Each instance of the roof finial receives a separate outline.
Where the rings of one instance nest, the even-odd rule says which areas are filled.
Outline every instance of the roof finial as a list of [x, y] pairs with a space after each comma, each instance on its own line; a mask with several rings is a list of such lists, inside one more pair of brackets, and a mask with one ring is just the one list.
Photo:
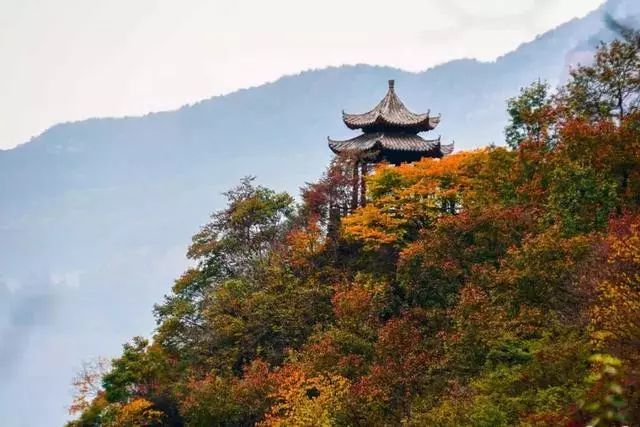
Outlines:
[[388, 80], [389, 89], [392, 90], [394, 89], [394, 85], [395, 81], [393, 79], [389, 79], [391, 80]]

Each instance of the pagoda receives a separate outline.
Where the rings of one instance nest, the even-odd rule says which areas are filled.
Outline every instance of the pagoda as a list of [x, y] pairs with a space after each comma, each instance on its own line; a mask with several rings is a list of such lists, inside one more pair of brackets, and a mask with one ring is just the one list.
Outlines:
[[453, 149], [453, 144], [445, 145], [441, 144], [441, 138], [433, 139], [424, 139], [418, 133], [434, 130], [440, 121], [440, 116], [431, 117], [429, 112], [421, 114], [417, 114], [409, 111], [395, 93], [394, 80], [390, 80], [387, 94], [371, 111], [361, 114], [350, 114], [343, 112], [343, 120], [346, 126], [352, 130], [361, 129], [362, 133], [356, 137], [346, 140], [336, 140], [328, 138], [329, 147], [334, 153], [355, 155], [372, 163], [384, 161], [397, 165], [403, 163], [416, 161], [424, 157], [439, 158], [451, 153]]
[[343, 156], [353, 161], [353, 197], [352, 208], [365, 205], [365, 182], [364, 177], [367, 173], [368, 164], [386, 162], [397, 165], [404, 163], [414, 162], [425, 157], [440, 158], [453, 152], [453, 144], [442, 145], [440, 136], [436, 139], [425, 139], [418, 134], [434, 130], [440, 121], [440, 115], [431, 117], [430, 112], [419, 114], [409, 111], [395, 93], [394, 80], [389, 80], [388, 91], [382, 100], [371, 110], [362, 114], [354, 114], [342, 113], [343, 121], [347, 127], [353, 130], [359, 129], [363, 132], [354, 138], [343, 140], [328, 139], [329, 148], [337, 155]]

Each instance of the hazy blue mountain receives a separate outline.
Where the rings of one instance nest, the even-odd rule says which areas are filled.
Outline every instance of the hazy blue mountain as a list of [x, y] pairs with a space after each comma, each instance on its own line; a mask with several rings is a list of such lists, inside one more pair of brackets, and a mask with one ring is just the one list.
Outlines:
[[603, 8], [629, 15], [639, 11], [632, 1], [612, 2], [584, 18], [567, 23], [489, 64], [463, 58], [419, 73], [362, 65], [308, 71], [261, 86], [210, 99], [173, 111], [119, 119], [96, 119], [57, 125], [27, 143], [0, 153], [0, 413], [6, 426], [60, 425], [64, 419], [71, 376], [82, 361], [99, 355], [115, 355], [124, 341], [135, 334], [149, 334], [154, 326], [150, 306], [169, 290], [172, 281], [186, 265], [183, 254], [191, 236], [220, 203], [220, 193], [246, 175], [257, 175], [259, 183], [296, 194], [299, 186], [320, 176], [330, 157], [325, 136], [347, 137], [353, 134], [341, 123], [340, 111], [361, 112], [371, 108], [385, 93], [387, 79], [395, 79], [397, 92], [412, 110], [442, 112], [442, 123], [435, 132], [461, 149], [501, 143], [505, 118], [505, 99], [518, 94], [519, 88], [541, 77], [555, 84], [565, 78], [570, 65], [585, 56], [599, 40], [613, 37], [603, 26]]

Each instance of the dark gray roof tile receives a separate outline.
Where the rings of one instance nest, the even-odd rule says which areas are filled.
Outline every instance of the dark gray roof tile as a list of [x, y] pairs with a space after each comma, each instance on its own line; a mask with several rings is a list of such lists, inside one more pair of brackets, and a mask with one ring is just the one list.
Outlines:
[[328, 139], [329, 146], [334, 153], [353, 152], [363, 152], [378, 149], [394, 151], [405, 151], [419, 153], [424, 153], [426, 157], [431, 154], [435, 154], [439, 157], [449, 154], [453, 151], [453, 144], [441, 145], [441, 139], [426, 140], [419, 136], [414, 134], [392, 133], [380, 133], [364, 133], [351, 139], [345, 140], [340, 140]]
[[351, 129], [361, 129], [387, 127], [408, 128], [418, 131], [426, 131], [434, 129], [438, 124], [441, 116], [431, 117], [429, 112], [421, 114], [417, 114], [409, 111], [395, 93], [394, 84], [394, 80], [389, 80], [389, 88], [387, 93], [377, 106], [368, 112], [361, 114], [350, 114], [343, 112], [343, 122]]

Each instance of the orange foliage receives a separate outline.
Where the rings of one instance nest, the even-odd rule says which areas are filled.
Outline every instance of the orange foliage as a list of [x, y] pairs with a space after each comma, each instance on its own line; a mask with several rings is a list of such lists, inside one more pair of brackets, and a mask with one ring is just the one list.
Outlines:
[[616, 355], [630, 360], [633, 366], [640, 366], [640, 215], [626, 217], [613, 223], [610, 234], [606, 242], [606, 265], [602, 266], [600, 277], [596, 283], [597, 300], [590, 310], [592, 327], [592, 336], [600, 348], [608, 348], [615, 351]]
[[337, 418], [341, 417], [343, 412], [350, 386], [348, 380], [340, 376], [336, 375], [308, 376], [299, 366], [287, 365], [273, 374], [277, 384], [277, 390], [272, 396], [276, 402], [259, 426], [269, 427], [284, 426], [325, 426], [334, 425]]
[[[417, 162], [398, 166], [380, 165], [375, 173], [367, 179], [369, 191], [374, 197], [366, 206], [359, 209], [343, 220], [345, 236], [361, 241], [371, 248], [376, 248], [382, 245], [401, 243], [406, 237], [412, 227], [426, 225], [435, 221], [444, 215], [456, 213], [464, 203], [463, 196], [470, 183], [470, 178], [465, 171], [478, 156], [486, 156], [488, 150], [479, 150], [471, 152], [462, 152], [439, 159], [424, 158]], [[398, 184], [389, 187], [388, 181]]]
[[402, 219], [394, 217], [394, 215], [387, 213], [371, 204], [357, 210], [354, 214], [343, 219], [343, 223], [346, 236], [358, 239], [363, 241], [372, 247], [376, 247], [381, 245], [394, 243], [401, 238], [402, 231], [401, 226], [405, 223]]
[[320, 253], [323, 247], [323, 233], [318, 225], [318, 221], [312, 219], [303, 227], [299, 227], [294, 229], [287, 234], [285, 241], [288, 249], [285, 256], [289, 265], [298, 269], [305, 269], [313, 266], [312, 262], [313, 257]]
[[356, 284], [348, 288], [338, 288], [335, 293], [332, 299], [333, 310], [339, 322], [350, 325], [356, 330], [367, 326], [371, 327], [377, 325], [377, 320], [376, 303], [375, 298], [383, 291], [381, 288], [382, 284], [374, 284], [369, 288], [360, 284]]
[[368, 375], [364, 376], [354, 387], [354, 393], [372, 408], [387, 405], [398, 409], [397, 419], [401, 418], [407, 414], [411, 396], [419, 393], [429, 373], [429, 369], [435, 361], [433, 351], [428, 350], [424, 335], [418, 327], [418, 323], [408, 313], [401, 317], [392, 319], [380, 329], [378, 340], [375, 346], [376, 361], [372, 365]]

